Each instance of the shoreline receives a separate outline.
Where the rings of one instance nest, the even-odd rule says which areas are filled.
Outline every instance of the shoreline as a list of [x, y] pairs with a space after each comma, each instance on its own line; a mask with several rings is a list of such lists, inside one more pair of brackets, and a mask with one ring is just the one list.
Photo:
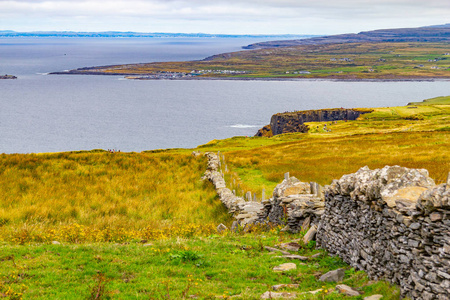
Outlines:
[[[325, 81], [348, 82], [423, 82], [446, 81], [450, 81], [450, 77], [415, 77], [413, 78], [409, 77], [387, 78], [349, 78], [341, 77], [343, 78], [335, 77], [310, 77], [306, 78], [296, 77], [289, 78], [281, 77], [203, 77], [197, 76], [169, 78], [165, 77], [159, 78], [147, 78], [148, 74], [118, 73], [90, 72], [78, 72], [75, 70], [70, 70], [72, 71], [52, 72], [46, 75], [75, 75], [108, 76], [120, 76], [129, 80], [140, 80], [144, 81], [148, 80], [152, 81], [157, 80], [172, 80], [170, 81], [179, 80], [211, 80], [216, 81], [220, 80], [243, 81]], [[128, 77], [134, 77], [132, 78], [126, 78]]]

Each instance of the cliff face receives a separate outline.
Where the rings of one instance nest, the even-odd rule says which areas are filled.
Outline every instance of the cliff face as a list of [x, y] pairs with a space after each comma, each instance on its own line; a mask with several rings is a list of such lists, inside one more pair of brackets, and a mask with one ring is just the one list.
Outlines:
[[267, 133], [271, 131], [272, 135], [276, 135], [285, 133], [304, 132], [308, 132], [308, 126], [303, 123], [308, 122], [323, 122], [343, 120], [355, 120], [362, 114], [370, 112], [371, 111], [362, 111], [351, 109], [325, 109], [321, 110], [317, 110], [301, 111], [289, 113], [280, 113], [272, 116], [269, 127], [265, 126], [264, 128], [259, 130], [256, 136], [268, 136]]

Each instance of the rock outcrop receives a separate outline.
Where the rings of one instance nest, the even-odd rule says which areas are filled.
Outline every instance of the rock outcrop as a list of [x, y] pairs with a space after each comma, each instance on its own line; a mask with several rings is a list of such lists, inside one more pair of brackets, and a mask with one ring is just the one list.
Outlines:
[[337, 108], [335, 109], [312, 110], [283, 113], [274, 114], [271, 118], [270, 125], [267, 125], [258, 131], [257, 136], [272, 136], [285, 133], [304, 132], [302, 133], [308, 132], [309, 128], [305, 123], [308, 122], [326, 122], [342, 120], [355, 120], [362, 114], [371, 112], [370, 111], [362, 110]]

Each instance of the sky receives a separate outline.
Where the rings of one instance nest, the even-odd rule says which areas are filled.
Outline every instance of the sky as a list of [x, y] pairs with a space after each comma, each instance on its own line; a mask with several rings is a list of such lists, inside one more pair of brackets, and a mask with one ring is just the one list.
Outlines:
[[328, 34], [351, 33], [376, 29], [417, 27], [450, 23], [450, 0], [445, 0], [0, 0], [0, 30], [31, 31], [123, 31], [189, 33], [236, 34]]

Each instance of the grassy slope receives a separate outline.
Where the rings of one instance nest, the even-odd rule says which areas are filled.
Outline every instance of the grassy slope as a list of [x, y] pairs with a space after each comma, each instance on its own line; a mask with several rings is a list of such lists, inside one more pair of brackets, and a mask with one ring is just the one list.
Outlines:
[[[227, 176], [234, 179], [236, 183], [232, 188], [243, 194], [248, 190], [260, 195], [263, 188], [270, 193], [283, 178], [283, 174], [287, 172], [303, 181], [315, 181], [323, 185], [330, 184], [332, 180], [356, 171], [361, 167], [367, 165], [371, 168], [380, 168], [386, 165], [399, 165], [412, 168], [426, 168], [438, 184], [444, 182], [450, 169], [450, 127], [450, 97], [441, 97], [437, 99], [431, 99], [418, 106], [378, 108], [372, 113], [363, 115], [360, 120], [348, 122], [340, 121], [335, 124], [327, 123], [332, 132], [326, 132], [322, 130], [324, 122], [308, 123], [311, 129], [309, 134], [286, 134], [269, 138], [259, 137], [247, 138], [239, 137], [218, 141], [213, 141], [198, 148], [207, 151], [224, 151], [229, 170]], [[229, 185], [234, 181], [228, 180]]]
[[[206, 164], [204, 159], [190, 156], [191, 148], [141, 153], [110, 153], [101, 151], [48, 154], [0, 155], [0, 236], [5, 241], [0, 243], [0, 296], [17, 294], [15, 299], [75, 299], [83, 298], [98, 299], [170, 299], [182, 299], [184, 295], [196, 295], [201, 299], [211, 299], [215, 296], [241, 294], [243, 299], [256, 299], [274, 283], [300, 283], [300, 292], [323, 287], [316, 279], [322, 273], [344, 265], [339, 260], [325, 256], [305, 265], [297, 263], [299, 269], [281, 275], [272, 273], [271, 267], [287, 261], [279, 259], [268, 259], [270, 255], [261, 250], [261, 245], [271, 245], [298, 237], [279, 233], [277, 228], [270, 232], [220, 236], [214, 235], [214, 227], [198, 223], [229, 221], [211, 186], [199, 180]], [[225, 174], [230, 184], [233, 177], [239, 185], [238, 193], [249, 190], [259, 193], [264, 186], [267, 195], [287, 171], [305, 181], [313, 180], [325, 184], [366, 164], [373, 168], [391, 164], [428, 169], [437, 182], [444, 182], [449, 169], [449, 125], [450, 96], [407, 107], [378, 108], [357, 121], [328, 124], [332, 132], [321, 132], [322, 124], [311, 123], [312, 132], [307, 134], [289, 134], [268, 138], [249, 138], [239, 137], [211, 142], [196, 149], [202, 151], [222, 151], [230, 170]], [[382, 282], [369, 282], [364, 275], [348, 268], [345, 283], [365, 291], [365, 295], [380, 293], [387, 299], [399, 299], [398, 290]], [[309, 296], [305, 299], [345, 299], [335, 293]], [[153, 245], [144, 248], [142, 239], [152, 241]], [[48, 245], [51, 240], [60, 240], [64, 245]], [[303, 248], [302, 254], [313, 254], [308, 248]], [[325, 284], [327, 290], [333, 284]]]
[[[449, 52], [450, 43], [356, 43], [349, 44], [311, 45], [235, 52], [217, 55], [207, 60], [201, 61], [171, 62], [125, 65], [92, 69], [86, 70], [118, 74], [148, 74], [163, 71], [189, 72], [193, 70], [227, 70], [246, 71], [250, 73], [243, 75], [204, 75], [216, 77], [247, 77], [310, 78], [389, 79], [438, 77], [445, 78], [450, 78], [450, 56], [444, 55]], [[294, 74], [300, 71], [308, 71], [312, 74]], [[345, 58], [351, 59], [351, 61], [341, 61]]]

